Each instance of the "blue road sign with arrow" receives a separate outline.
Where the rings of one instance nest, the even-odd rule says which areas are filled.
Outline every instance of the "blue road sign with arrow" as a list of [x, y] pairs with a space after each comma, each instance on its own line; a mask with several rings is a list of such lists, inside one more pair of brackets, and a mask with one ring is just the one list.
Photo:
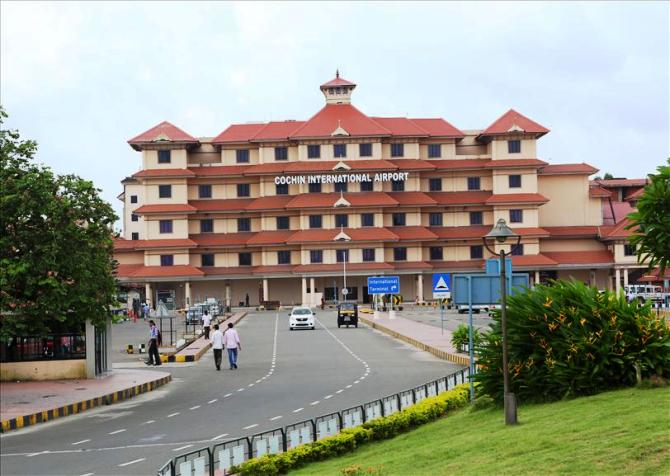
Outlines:
[[368, 294], [396, 294], [400, 293], [400, 282], [398, 276], [384, 276], [380, 277], [367, 277], [368, 289]]

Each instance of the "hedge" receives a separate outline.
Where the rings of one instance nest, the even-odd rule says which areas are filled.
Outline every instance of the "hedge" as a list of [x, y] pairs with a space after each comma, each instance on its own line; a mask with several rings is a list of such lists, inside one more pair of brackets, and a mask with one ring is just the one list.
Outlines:
[[251, 459], [238, 466], [233, 466], [230, 470], [232, 474], [239, 474], [245, 476], [259, 476], [284, 474], [309, 462], [318, 461], [353, 451], [362, 444], [372, 441], [391, 438], [418, 426], [437, 419], [445, 415], [451, 410], [465, 406], [469, 398], [469, 388], [466, 383], [434, 397], [429, 397], [410, 407], [394, 414], [369, 421], [358, 427], [343, 430], [337, 435], [291, 449], [283, 453]]

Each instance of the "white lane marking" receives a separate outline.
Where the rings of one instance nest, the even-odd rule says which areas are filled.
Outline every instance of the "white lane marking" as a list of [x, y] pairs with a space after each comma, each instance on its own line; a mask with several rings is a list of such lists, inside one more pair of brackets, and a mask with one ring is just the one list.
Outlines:
[[229, 435], [227, 434], [229, 433], [223, 433], [225, 434], [221, 434], [212, 438], [211, 441], [214, 441], [222, 438]]
[[251, 424], [253, 425], [249, 425], [245, 427], [243, 427], [243, 430], [246, 430], [251, 429], [258, 426], [258, 424]]
[[167, 415], [167, 418], [170, 418], [180, 414], [180, 412], [177, 412]]
[[352, 387], [351, 383], [350, 385], [347, 385], [346, 388], [348, 389]]
[[249, 386], [247, 387], [252, 387], [256, 384], [253, 383], [251, 383], [247, 385]]
[[149, 420], [145, 422], [140, 425], [152, 424], [150, 423], [155, 423], [155, 420]]
[[257, 382], [255, 383], [260, 383], [261, 381], [261, 379], [259, 379], [255, 381]]
[[86, 473], [81, 475], [79, 476], [92, 476], [96, 473]]
[[302, 407], [294, 410], [293, 411], [292, 413], [297, 413], [305, 409]]
[[357, 384], [361, 381], [359, 380], [357, 380], [353, 382], [353, 384]]
[[278, 415], [278, 416], [273, 417], [268, 420], [273, 421], [283, 418], [282, 417], [282, 415]]
[[141, 462], [146, 460], [146, 458], [140, 458], [135, 460], [134, 460], [124, 463], [118, 465], [118, 467], [123, 467], [128, 466], [135, 463]]
[[241, 388], [237, 390], [237, 392], [241, 392], [244, 391], [244, 388]]
[[342, 389], [340, 389], [336, 391], [336, 394], [339, 394], [343, 392], [344, 390]]
[[197, 409], [201, 407], [201, 405], [195, 405], [197, 406], [190, 407], [189, 410], [193, 410]]
[[49, 451], [47, 450], [38, 452], [31, 453], [26, 455], [26, 457], [31, 457], [43, 454], [49, 453]]
[[225, 398], [232, 396], [232, 393], [227, 393], [229, 394], [225, 394], [224, 397]]
[[219, 399], [213, 399], [209, 401], [206, 403], [211, 404], [217, 401]]
[[127, 430], [125, 429], [121, 429], [108, 433], [109, 435], [113, 435], [124, 432]]
[[193, 444], [187, 444], [189, 445], [185, 445], [178, 448], [174, 448], [172, 451], [176, 452], [179, 451], [189, 448], [193, 446]]
[[316, 401], [314, 401], [309, 404], [313, 406], [318, 404], [321, 402], [318, 400]]
[[86, 440], [82, 440], [77, 442], [72, 443], [72, 445], [77, 445], [91, 441], [90, 439], [84, 439]]
[[333, 395], [331, 394], [332, 395], [328, 395], [323, 398], [326, 400], [332, 398]]

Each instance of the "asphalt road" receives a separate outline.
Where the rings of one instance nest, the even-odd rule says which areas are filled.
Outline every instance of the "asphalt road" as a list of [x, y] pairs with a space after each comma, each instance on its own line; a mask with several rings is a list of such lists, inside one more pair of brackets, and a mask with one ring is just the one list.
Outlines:
[[[448, 363], [366, 327], [337, 329], [335, 312], [325, 311], [317, 313], [319, 324], [316, 330], [288, 331], [288, 312], [252, 312], [238, 326], [242, 342], [238, 370], [215, 370], [211, 351], [195, 364], [165, 364], [160, 368], [173, 374], [173, 382], [162, 388], [128, 401], [6, 434], [1, 436], [0, 470], [2, 475], [118, 475], [155, 474], [156, 469], [172, 457], [217, 442], [253, 434], [350, 407], [427, 382], [457, 370], [458, 366]], [[141, 363], [125, 362], [123, 366], [141, 366]]]

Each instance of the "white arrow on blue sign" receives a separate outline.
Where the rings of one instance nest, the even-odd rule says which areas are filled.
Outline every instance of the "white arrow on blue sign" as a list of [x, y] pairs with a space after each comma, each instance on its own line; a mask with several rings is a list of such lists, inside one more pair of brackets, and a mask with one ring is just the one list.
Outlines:
[[396, 294], [400, 293], [400, 282], [398, 276], [384, 276], [380, 277], [367, 277], [368, 289], [368, 294]]
[[446, 273], [437, 273], [432, 275], [432, 285], [433, 297], [434, 299], [450, 297], [451, 295], [451, 275]]

